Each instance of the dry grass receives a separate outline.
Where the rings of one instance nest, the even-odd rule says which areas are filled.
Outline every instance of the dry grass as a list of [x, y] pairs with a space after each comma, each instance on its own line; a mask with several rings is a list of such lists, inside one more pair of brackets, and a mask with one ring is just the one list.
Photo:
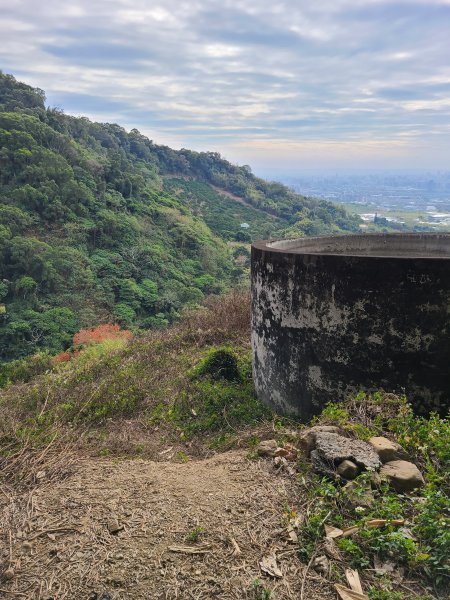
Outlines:
[[179, 432], [172, 422], [159, 416], [166, 413], [181, 394], [189, 390], [189, 372], [207, 350], [216, 345], [230, 345], [239, 353], [248, 353], [250, 326], [249, 297], [247, 293], [235, 292], [223, 297], [209, 299], [202, 309], [186, 313], [178, 324], [166, 330], [150, 332], [134, 340], [125, 347], [109, 348], [104, 353], [93, 348], [89, 353], [36, 378], [29, 383], [14, 385], [0, 391], [0, 471], [4, 480], [11, 481], [12, 477], [25, 483], [31, 483], [36, 472], [44, 469], [43, 459], [68, 447], [76, 447], [85, 451], [105, 454], [144, 456], [158, 460], [160, 451], [165, 448], [170, 440], [176, 449], [194, 456], [209, 456], [208, 441], [197, 437], [187, 445], [179, 440]]

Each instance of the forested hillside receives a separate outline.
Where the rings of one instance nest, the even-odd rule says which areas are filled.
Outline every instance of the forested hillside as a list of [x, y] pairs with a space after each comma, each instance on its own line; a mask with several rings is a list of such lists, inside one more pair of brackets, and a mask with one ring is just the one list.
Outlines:
[[[358, 220], [331, 203], [304, 198], [278, 183], [269, 183], [255, 177], [248, 168], [232, 165], [216, 153], [172, 149], [156, 145], [134, 129], [128, 133], [118, 125], [94, 123], [85, 118], [70, 117], [59, 110], [46, 107], [44, 91], [30, 87], [0, 72], [0, 362], [20, 358], [41, 350], [54, 354], [72, 345], [72, 335], [84, 327], [110, 322], [135, 330], [162, 327], [177, 318], [182, 307], [199, 303], [208, 294], [219, 293], [243, 277], [245, 270], [236, 258], [246, 250], [228, 242], [247, 242], [259, 237], [316, 234], [358, 230]], [[245, 231], [240, 226], [243, 221], [250, 225]]]

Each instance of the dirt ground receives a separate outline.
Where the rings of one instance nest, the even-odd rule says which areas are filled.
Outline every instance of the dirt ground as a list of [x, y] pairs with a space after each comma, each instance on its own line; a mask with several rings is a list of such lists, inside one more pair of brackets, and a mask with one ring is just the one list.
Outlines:
[[[101, 600], [140, 600], [205, 599], [304, 600], [330, 600], [336, 597], [330, 585], [315, 572], [299, 561], [294, 544], [290, 541], [283, 515], [296, 507], [298, 488], [294, 476], [275, 472], [272, 462], [267, 460], [248, 460], [245, 450], [233, 450], [207, 459], [182, 463], [141, 460], [80, 459], [69, 476], [62, 481], [45, 483], [45, 473], [38, 474], [39, 485], [31, 492], [16, 497], [8, 487], [0, 491], [0, 597], [35, 600]], [[283, 576], [274, 578], [261, 571], [260, 560], [274, 554]]]

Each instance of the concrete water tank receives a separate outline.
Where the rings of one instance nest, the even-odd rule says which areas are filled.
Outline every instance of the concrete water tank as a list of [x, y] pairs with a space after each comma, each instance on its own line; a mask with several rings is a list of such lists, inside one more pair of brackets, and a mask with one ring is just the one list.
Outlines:
[[338, 401], [359, 390], [405, 392], [418, 412], [448, 412], [450, 397], [450, 234], [406, 234], [402, 233], [303, 238], [280, 241], [261, 241], [252, 245], [252, 336], [254, 380], [258, 397], [280, 413], [295, 415], [305, 420], [319, 412], [328, 401]]

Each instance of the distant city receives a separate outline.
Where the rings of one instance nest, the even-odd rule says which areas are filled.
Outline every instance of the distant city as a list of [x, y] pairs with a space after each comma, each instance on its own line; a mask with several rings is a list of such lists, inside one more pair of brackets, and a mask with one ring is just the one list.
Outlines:
[[409, 226], [419, 225], [426, 226], [430, 229], [450, 229], [450, 171], [440, 171], [438, 172], [386, 172], [363, 174], [307, 174], [296, 176], [287, 175], [274, 177], [303, 195], [322, 198], [343, 204], [352, 212], [358, 213], [365, 222], [373, 222], [376, 216], [385, 218], [389, 221], [403, 223]]

